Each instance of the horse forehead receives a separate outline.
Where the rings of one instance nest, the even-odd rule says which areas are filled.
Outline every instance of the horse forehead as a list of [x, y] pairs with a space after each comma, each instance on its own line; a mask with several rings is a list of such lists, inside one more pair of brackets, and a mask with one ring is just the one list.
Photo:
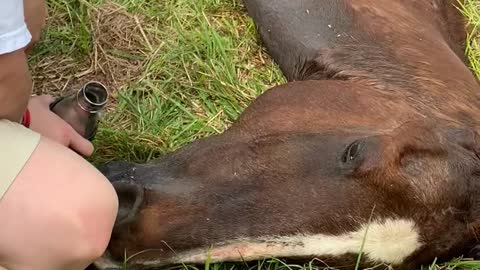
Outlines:
[[411, 15], [411, 12], [407, 9], [405, 5], [406, 1], [398, 2], [400, 1], [382, 0], [346, 0], [346, 2], [352, 9], [357, 11], [364, 10], [368, 10], [375, 13], [376, 17], [386, 17], [392, 14], [392, 13], [396, 14], [400, 14], [404, 15], [409, 14]]
[[406, 100], [402, 93], [397, 93], [385, 91], [379, 91], [370, 85], [361, 82], [341, 81], [298, 81], [275, 87], [265, 93], [249, 106], [238, 120], [228, 130], [229, 134], [251, 137], [260, 137], [272, 134], [291, 134], [316, 133], [334, 131], [359, 131], [385, 133], [407, 122], [425, 118], [425, 114]]
[[[394, 21], [395, 23], [387, 25], [383, 25], [382, 29], [387, 29], [391, 30], [394, 26], [396, 31], [407, 33], [407, 32], [412, 30], [411, 27], [412, 23], [416, 24], [420, 27], [424, 27], [421, 24], [430, 23], [431, 18], [425, 14], [429, 14], [427, 10], [429, 9], [431, 15], [434, 16], [434, 6], [425, 2], [417, 2], [409, 0], [402, 1], [380, 0], [346, 0], [346, 4], [361, 17], [370, 20], [374, 18], [379, 21], [390, 22]], [[425, 12], [421, 13], [416, 13], [420, 7]]]

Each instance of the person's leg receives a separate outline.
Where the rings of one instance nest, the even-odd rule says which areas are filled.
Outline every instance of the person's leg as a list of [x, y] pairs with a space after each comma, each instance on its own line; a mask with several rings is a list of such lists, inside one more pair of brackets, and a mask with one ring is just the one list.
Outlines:
[[[118, 202], [114, 189], [105, 177], [86, 161], [69, 149], [44, 137], [16, 123], [0, 119], [0, 269], [15, 270], [31, 269], [42, 270], [69, 269], [67, 270], [83, 269], [103, 253], [108, 243], [117, 212]], [[32, 86], [25, 63], [25, 56], [18, 52], [0, 57], [0, 65], [9, 68], [0, 68], [0, 93], [19, 88], [28, 89]], [[33, 39], [28, 48], [32, 48], [39, 37], [45, 16], [43, 0], [29, 0], [24, 2], [26, 20]], [[14, 80], [8, 79], [12, 69], [17, 76]]]
[[[118, 202], [114, 189], [107, 179], [92, 166], [71, 150], [42, 137], [36, 146], [37, 134], [21, 126], [2, 120], [0, 124], [0, 165], [3, 171], [0, 171], [0, 178], [12, 177], [12, 169], [19, 167], [17, 160], [28, 160], [12, 182], [2, 199], [0, 189], [0, 266], [10, 270], [34, 269], [39, 270], [67, 270], [84, 269], [94, 260], [102, 255], [108, 244], [118, 208]], [[15, 151], [10, 145], [22, 146]], [[33, 151], [30, 157], [29, 151]]]

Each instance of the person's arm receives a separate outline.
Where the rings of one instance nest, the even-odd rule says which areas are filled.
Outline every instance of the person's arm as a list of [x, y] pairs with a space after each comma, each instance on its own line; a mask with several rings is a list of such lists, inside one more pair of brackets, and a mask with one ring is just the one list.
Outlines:
[[[16, 122], [21, 121], [22, 116], [27, 107], [31, 91], [32, 85], [31, 77], [29, 72], [25, 50], [35, 41], [35, 38], [31, 33], [25, 19], [25, 12], [30, 9], [24, 9], [24, 2], [21, 0], [2, 0], [0, 10], [0, 119], [7, 119]], [[31, 22], [33, 26], [37, 25]], [[33, 28], [31, 30], [37, 30]]]
[[[22, 0], [13, 0], [17, 2], [17, 6], [4, 2], [0, 14], [4, 18], [0, 20], [0, 60], [0, 119], [8, 119], [12, 121], [18, 122], [27, 108], [27, 104], [31, 93], [32, 83], [27, 62], [27, 54], [32, 50], [36, 43], [40, 40], [42, 27], [44, 27], [47, 13], [46, 8], [46, 3], [43, 1], [29, 1], [24, 4]], [[10, 0], [7, 2], [14, 3]]]
[[30, 98], [32, 83], [28, 67], [25, 53], [23, 49], [21, 49], [10, 53], [4, 54], [0, 54], [0, 119], [7, 119], [14, 122], [20, 122], [25, 111]]
[[27, 108], [30, 110], [31, 120], [31, 124], [30, 128], [44, 136], [48, 137], [61, 144], [70, 147], [81, 154], [87, 156], [91, 155], [93, 151], [93, 146], [90, 142], [79, 135], [75, 130], [59, 117], [49, 110], [49, 105], [54, 99], [50, 96], [42, 96], [30, 98], [32, 82], [24, 49], [20, 49], [13, 52], [5, 54], [0, 54], [0, 119], [7, 119], [14, 122], [21, 122], [23, 115]]
[[30, 98], [32, 90], [32, 81], [27, 62], [27, 51], [31, 51], [34, 45], [40, 38], [41, 30], [44, 24], [46, 13], [46, 6], [44, 0], [31, 0], [27, 1], [17, 0], [1, 0], [0, 15], [0, 119], [7, 119], [14, 122], [20, 122], [27, 108], [30, 112], [31, 125], [28, 127], [44, 136], [72, 149], [85, 156], [91, 155], [93, 151], [93, 145], [87, 140], [82, 137], [65, 121], [49, 110], [49, 103], [53, 102], [53, 98], [49, 96], [42, 96]]

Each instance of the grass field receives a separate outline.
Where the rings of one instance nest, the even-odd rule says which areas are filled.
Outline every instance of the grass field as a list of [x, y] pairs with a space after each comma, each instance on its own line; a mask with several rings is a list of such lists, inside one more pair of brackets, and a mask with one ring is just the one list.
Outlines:
[[97, 141], [95, 161], [123, 158], [138, 161], [145, 161], [164, 152], [173, 150], [195, 139], [224, 130], [256, 96], [269, 87], [284, 80], [281, 74], [258, 43], [252, 21], [244, 13], [242, 7], [234, 1], [218, 0], [174, 0], [156, 1], [130, 0], [102, 1], [93, 0], [49, 0], [51, 18], [43, 40], [32, 59], [32, 66], [38, 93], [64, 92], [90, 79], [105, 81], [113, 93], [113, 102], [105, 116]]
[[[198, 138], [222, 132], [254, 98], [272, 86], [286, 81], [259, 42], [254, 24], [237, 0], [48, 0], [50, 16], [42, 39], [30, 61], [37, 94], [51, 93], [58, 95], [74, 89], [89, 80], [98, 80], [107, 84], [112, 93], [112, 102], [104, 115], [96, 142], [96, 152], [91, 162], [102, 162], [114, 159], [124, 159], [143, 162], [180, 147]], [[462, 9], [474, 27], [467, 52], [476, 73], [480, 78], [480, 47], [476, 37], [477, 27], [480, 32], [480, 8], [478, 0], [473, 0]], [[287, 266], [275, 260], [255, 269], [315, 269], [314, 266]], [[480, 269], [480, 262], [462, 262], [462, 266], [453, 261], [449, 269]], [[228, 269], [225, 265], [209, 265], [214, 269]]]

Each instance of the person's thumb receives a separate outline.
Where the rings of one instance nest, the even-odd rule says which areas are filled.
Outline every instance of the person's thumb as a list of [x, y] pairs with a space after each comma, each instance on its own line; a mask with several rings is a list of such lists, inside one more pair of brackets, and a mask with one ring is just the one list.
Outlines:
[[73, 150], [77, 152], [77, 153], [86, 157], [90, 156], [93, 154], [94, 148], [93, 144], [88, 140], [83, 137], [73, 129], [72, 130], [71, 134], [72, 133], [70, 142], [69, 147]]
[[48, 106], [55, 101], [55, 98], [53, 96], [49, 95], [41, 95], [43, 96], [39, 96], [35, 98], [44, 105]]

